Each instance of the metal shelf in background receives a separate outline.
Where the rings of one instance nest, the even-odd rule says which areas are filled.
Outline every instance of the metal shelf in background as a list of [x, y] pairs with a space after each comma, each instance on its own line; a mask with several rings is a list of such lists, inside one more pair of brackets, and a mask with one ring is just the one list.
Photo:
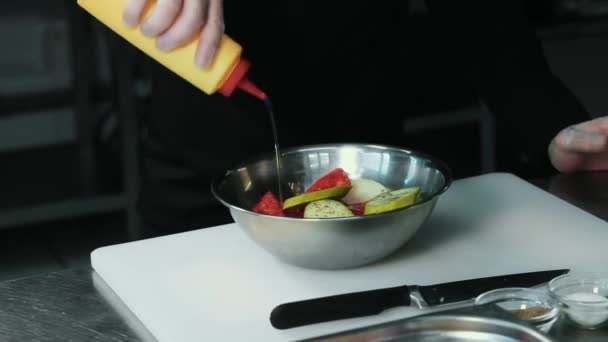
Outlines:
[[117, 94], [117, 100], [121, 123], [122, 150], [123, 160], [123, 176], [124, 192], [126, 199], [125, 208], [127, 216], [127, 233], [130, 240], [136, 240], [142, 237], [142, 229], [139, 215], [137, 209], [137, 198], [140, 187], [139, 176], [139, 123], [137, 114], [135, 96], [134, 92], [135, 86], [133, 74], [134, 68], [134, 57], [128, 53], [119, 53], [125, 51], [124, 46], [125, 42], [121, 39], [113, 36], [108, 38], [111, 53], [110, 57]]
[[71, 60], [71, 84], [75, 91], [74, 102], [76, 114], [76, 132], [79, 145], [79, 154], [82, 195], [91, 196], [98, 191], [97, 172], [97, 161], [95, 147], [95, 136], [93, 129], [92, 113], [94, 112], [92, 104], [92, 85], [95, 79], [96, 67], [95, 48], [90, 18], [72, 1], [67, 7]]
[[99, 196], [88, 198], [66, 200], [47, 204], [34, 205], [24, 208], [0, 210], [0, 230], [20, 226], [44, 223], [51, 221], [93, 215], [123, 210], [126, 206], [127, 200], [124, 194]]
[[74, 96], [73, 91], [66, 89], [59, 89], [37, 94], [17, 95], [5, 96], [0, 94], [0, 117], [7, 117], [19, 115], [24, 112], [36, 112], [34, 111], [72, 106]]
[[[131, 63], [122, 58], [114, 57], [113, 65], [116, 88], [105, 89], [104, 96], [117, 100], [122, 122], [124, 191], [111, 195], [99, 195], [98, 162], [95, 147], [95, 139], [94, 126], [96, 117], [95, 102], [99, 100], [98, 87], [95, 83], [95, 46], [93, 42], [90, 16], [83, 12], [72, 0], [66, 2], [70, 36], [72, 76], [70, 89], [60, 89], [31, 96], [0, 97], [0, 116], [4, 115], [8, 116], [29, 111], [38, 111], [50, 108], [68, 106], [73, 107], [76, 114], [76, 124], [81, 194], [73, 198], [66, 200], [41, 204], [18, 208], [0, 210], [0, 230], [12, 227], [44, 223], [52, 221], [93, 215], [117, 211], [127, 211], [127, 228], [129, 239], [134, 240], [140, 236], [139, 223], [135, 203], [138, 186], [137, 121], [132, 95]], [[107, 94], [118, 91], [117, 95]]]
[[[33, 94], [13, 95], [8, 96], [4, 95], [0, 95], [0, 118], [8, 117], [20, 115], [29, 112], [36, 112], [66, 107], [73, 107], [77, 91], [70, 89], [55, 89], [47, 91]], [[110, 91], [108, 86], [94, 86], [92, 92], [96, 95], [90, 100], [94, 103], [101, 102], [109, 97]]]
[[456, 111], [431, 114], [420, 117], [408, 118], [403, 120], [403, 132], [406, 134], [413, 134], [417, 132], [461, 125], [469, 123], [475, 123], [479, 125], [480, 142], [479, 145], [479, 154], [481, 165], [480, 172], [485, 173], [496, 171], [496, 159], [495, 152], [496, 146], [495, 129], [495, 122], [494, 115], [489, 111], [484, 103], [480, 102], [477, 106], [462, 109]]

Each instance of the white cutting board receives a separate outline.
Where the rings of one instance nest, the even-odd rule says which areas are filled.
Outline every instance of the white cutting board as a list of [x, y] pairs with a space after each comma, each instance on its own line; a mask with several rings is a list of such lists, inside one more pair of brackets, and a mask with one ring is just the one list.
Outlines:
[[269, 324], [269, 315], [273, 307], [284, 302], [403, 284], [428, 284], [504, 274], [562, 268], [585, 270], [605, 270], [608, 264], [608, 223], [577, 208], [512, 175], [496, 173], [456, 181], [440, 199], [430, 219], [401, 250], [384, 261], [361, 268], [339, 271], [321, 271], [302, 269], [282, 263], [258, 247], [234, 224], [102, 248], [92, 252], [92, 266], [129, 308], [160, 342], [219, 341], [290, 341], [318, 336], [419, 314], [419, 310], [409, 307], [392, 309], [376, 316], [331, 322], [285, 330], [276, 330]]

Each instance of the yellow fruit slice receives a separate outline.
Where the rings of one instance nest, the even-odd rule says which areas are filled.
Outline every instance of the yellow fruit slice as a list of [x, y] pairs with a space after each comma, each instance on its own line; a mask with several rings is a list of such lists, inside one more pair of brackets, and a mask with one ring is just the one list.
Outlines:
[[364, 210], [364, 214], [372, 214], [385, 212], [405, 207], [413, 204], [420, 189], [419, 187], [411, 187], [409, 188], [405, 188], [383, 193], [370, 200], [366, 205]]
[[304, 212], [304, 218], [324, 218], [347, 217], [354, 216], [351, 210], [345, 205], [339, 201], [328, 199], [316, 201], [310, 203], [306, 205]]
[[351, 187], [350, 185], [346, 186], [339, 186], [311, 192], [305, 193], [286, 199], [283, 204], [283, 209], [294, 207], [299, 205], [315, 201], [320, 200], [332, 198], [341, 198], [347, 194], [350, 191]]

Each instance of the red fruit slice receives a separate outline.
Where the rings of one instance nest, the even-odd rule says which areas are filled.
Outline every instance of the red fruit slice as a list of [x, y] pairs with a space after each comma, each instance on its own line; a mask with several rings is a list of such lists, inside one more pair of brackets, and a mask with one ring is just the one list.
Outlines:
[[352, 214], [359, 216], [364, 215], [364, 213], [366, 202], [361, 202], [357, 203], [353, 203], [348, 205], [349, 209], [354, 213]]
[[276, 197], [271, 191], [267, 191], [262, 197], [253, 207], [253, 211], [258, 213], [277, 216], [286, 216], [282, 209], [282, 205]]
[[351, 181], [346, 172], [341, 168], [336, 168], [317, 179], [305, 192], [306, 193], [325, 189], [340, 186], [344, 186], [351, 185]]

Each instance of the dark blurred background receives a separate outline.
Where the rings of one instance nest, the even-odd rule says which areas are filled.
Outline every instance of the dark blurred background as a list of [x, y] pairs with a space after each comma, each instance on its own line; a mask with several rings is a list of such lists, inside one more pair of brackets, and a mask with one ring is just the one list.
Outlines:
[[[142, 132], [142, 115], [137, 109], [151, 93], [144, 69], [140, 68], [141, 56], [78, 8], [73, 1], [51, 0], [22, 0], [18, 2], [1, 2], [0, 10], [0, 166], [0, 280], [74, 267], [89, 266], [89, 252], [98, 247], [136, 239], [139, 221], [135, 210], [139, 179], [137, 145]], [[403, 117], [403, 141], [425, 140], [429, 143], [420, 146], [448, 162], [457, 179], [497, 170], [492, 115], [451, 72], [434, 51], [432, 44], [420, 44], [419, 48], [429, 65], [420, 67], [417, 81], [422, 94], [417, 103], [410, 105], [409, 111], [420, 113], [420, 117]], [[608, 97], [605, 92], [608, 75], [608, 1], [578, 0], [530, 0], [528, 4], [528, 16], [537, 31], [552, 69], [578, 97], [593, 115], [605, 115], [608, 111]], [[428, 25], [424, 5], [413, 0], [413, 23], [432, 35], [433, 27]], [[208, 225], [222, 222], [225, 212], [218, 219], [210, 218]], [[436, 82], [433, 74], [442, 74], [441, 82]]]

